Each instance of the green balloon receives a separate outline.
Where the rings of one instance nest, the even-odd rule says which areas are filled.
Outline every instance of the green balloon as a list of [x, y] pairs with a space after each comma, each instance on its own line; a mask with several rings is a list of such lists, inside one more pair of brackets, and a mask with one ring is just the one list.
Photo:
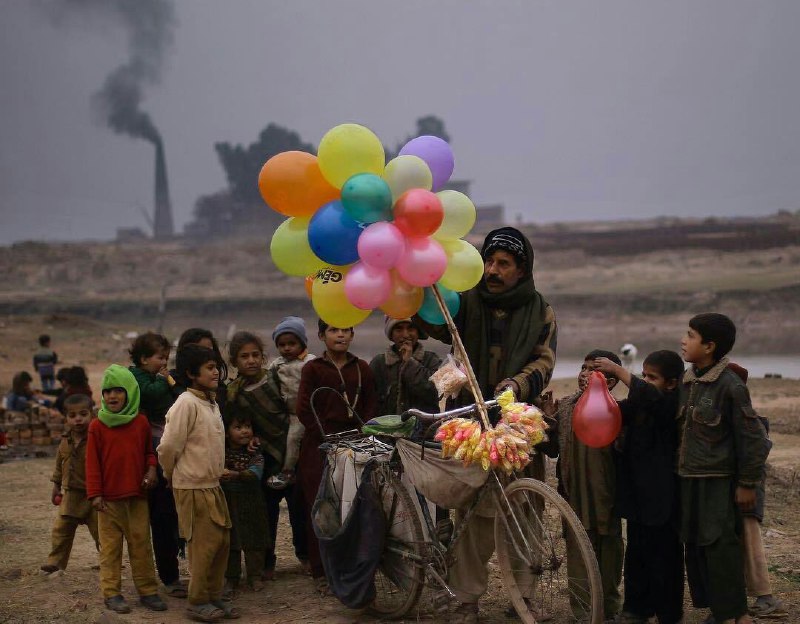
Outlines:
[[364, 223], [372, 223], [380, 221], [388, 221], [392, 219], [392, 195], [389, 185], [379, 176], [369, 173], [362, 173], [353, 176], [346, 181], [341, 190], [341, 201], [345, 210], [354, 220]]

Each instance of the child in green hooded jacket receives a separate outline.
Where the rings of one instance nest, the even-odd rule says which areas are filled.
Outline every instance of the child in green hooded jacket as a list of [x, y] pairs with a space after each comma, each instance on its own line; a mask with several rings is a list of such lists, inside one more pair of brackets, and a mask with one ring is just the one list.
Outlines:
[[152, 445], [150, 426], [146, 416], [139, 414], [139, 385], [131, 372], [120, 365], [112, 365], [105, 371], [102, 383], [102, 405], [97, 418], [89, 425], [86, 455], [86, 494], [98, 514], [98, 529], [100, 545], [100, 582], [106, 607], [118, 613], [127, 613], [131, 610], [121, 593], [121, 571], [123, 538], [127, 542], [133, 580], [140, 597], [141, 604], [151, 610], [162, 611], [168, 607], [159, 597], [150, 538], [149, 511], [146, 492], [156, 484], [156, 457]]

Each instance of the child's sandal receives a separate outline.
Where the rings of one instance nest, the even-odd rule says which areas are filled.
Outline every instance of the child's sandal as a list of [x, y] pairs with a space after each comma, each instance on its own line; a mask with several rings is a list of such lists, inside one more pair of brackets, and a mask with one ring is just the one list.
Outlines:
[[187, 614], [191, 619], [202, 622], [216, 622], [225, 617], [225, 611], [211, 603], [205, 603], [207, 604], [193, 605], [189, 605], [186, 610]]
[[238, 619], [242, 616], [238, 608], [227, 602], [220, 600], [218, 601], [212, 601], [211, 604], [220, 609], [223, 610], [224, 614], [223, 619]]

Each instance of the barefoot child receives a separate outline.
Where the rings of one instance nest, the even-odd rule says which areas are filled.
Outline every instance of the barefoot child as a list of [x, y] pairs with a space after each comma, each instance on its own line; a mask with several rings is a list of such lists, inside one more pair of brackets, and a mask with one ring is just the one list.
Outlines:
[[681, 516], [680, 521], [681, 538], [685, 545], [686, 568], [692, 601], [695, 607], [710, 607], [711, 617], [718, 624], [752, 622], [748, 610], [741, 545], [741, 513], [752, 510], [756, 502], [756, 488], [762, 478], [770, 444], [763, 426], [752, 406], [747, 388], [735, 373], [729, 370], [726, 356], [734, 345], [737, 329], [729, 318], [720, 314], [708, 313], [694, 316], [681, 343], [683, 359], [692, 365], [682, 378], [677, 420], [679, 443], [677, 467], [680, 483]]
[[120, 365], [112, 365], [105, 371], [102, 383], [102, 405], [97, 417], [89, 425], [86, 455], [86, 483], [87, 495], [98, 514], [98, 529], [100, 545], [100, 583], [106, 607], [118, 613], [128, 613], [131, 609], [121, 594], [121, 575], [123, 538], [127, 543], [132, 575], [141, 603], [151, 610], [164, 611], [167, 607], [158, 595], [150, 538], [148, 504], [145, 492], [154, 485], [156, 476], [156, 458], [153, 451], [148, 420], [138, 413], [139, 403], [139, 387], [130, 371]]
[[178, 515], [180, 535], [186, 540], [190, 570], [187, 613], [191, 618], [206, 622], [215, 621], [223, 617], [238, 617], [238, 612], [228, 603], [221, 601], [229, 549], [231, 523], [225, 498], [219, 483], [224, 470], [225, 454], [224, 428], [214, 394], [219, 382], [218, 356], [211, 350], [197, 345], [188, 345], [177, 354], [176, 371], [178, 378], [188, 391], [181, 394], [167, 413], [164, 432], [157, 450], [164, 475], [173, 492]]
[[225, 465], [221, 481], [232, 523], [229, 553], [226, 574], [226, 589], [233, 593], [239, 586], [242, 570], [241, 560], [244, 553], [248, 589], [260, 592], [264, 587], [261, 577], [264, 570], [267, 549], [272, 546], [266, 505], [263, 497], [261, 483], [265, 459], [258, 448], [251, 452], [248, 448], [253, 438], [253, 428], [247, 413], [226, 416], [224, 421], [226, 434]]
[[65, 400], [66, 422], [68, 429], [59, 446], [56, 459], [55, 470], [51, 479], [53, 485], [51, 501], [60, 508], [52, 530], [52, 548], [47, 563], [40, 568], [47, 574], [66, 569], [77, 527], [81, 524], [85, 524], [99, 550], [97, 522], [97, 515], [86, 495], [86, 472], [85, 468], [88, 427], [92, 417], [92, 400], [86, 395], [72, 395]]

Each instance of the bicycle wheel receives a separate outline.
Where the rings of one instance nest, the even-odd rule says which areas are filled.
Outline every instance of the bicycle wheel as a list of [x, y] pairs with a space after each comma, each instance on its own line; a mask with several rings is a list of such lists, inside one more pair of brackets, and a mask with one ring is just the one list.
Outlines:
[[387, 527], [386, 543], [375, 578], [376, 597], [369, 611], [382, 618], [389, 619], [401, 618], [416, 605], [423, 587], [424, 577], [424, 538], [418, 513], [407, 490], [385, 463], [374, 472], [375, 485], [382, 503]]
[[567, 502], [553, 489], [541, 481], [526, 478], [517, 480], [506, 486], [498, 496], [499, 505], [495, 521], [496, 550], [504, 586], [521, 620], [526, 623], [535, 623], [547, 614], [556, 622], [583, 621], [593, 624], [600, 624], [603, 620], [602, 584], [599, 569], [591, 543], [580, 521]]

